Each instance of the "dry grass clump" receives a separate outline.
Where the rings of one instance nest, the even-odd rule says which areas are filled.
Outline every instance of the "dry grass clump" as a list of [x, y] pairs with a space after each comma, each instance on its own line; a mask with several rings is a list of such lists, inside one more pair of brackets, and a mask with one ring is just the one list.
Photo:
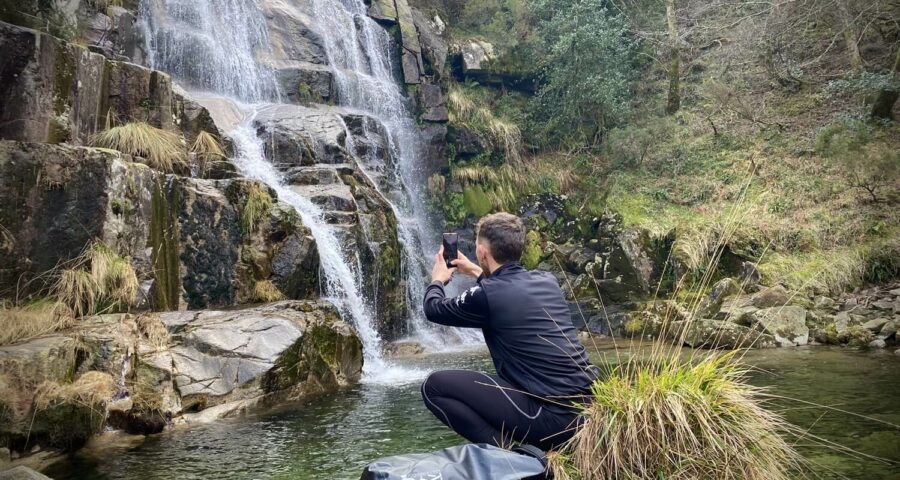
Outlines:
[[254, 300], [260, 302], [273, 302], [283, 300], [286, 298], [285, 296], [271, 280], [263, 280], [261, 281], [257, 281], [254, 286], [253, 295]]
[[21, 306], [10, 303], [0, 303], [0, 345], [8, 345], [30, 340], [63, 328], [70, 326], [72, 320], [69, 316], [61, 314], [60, 304], [52, 301], [41, 301]]
[[454, 85], [449, 89], [448, 102], [451, 122], [462, 125], [485, 134], [493, 147], [502, 150], [507, 161], [513, 164], [520, 164], [522, 159], [521, 153], [523, 142], [521, 130], [516, 124], [501, 118], [496, 117], [489, 108], [477, 104], [465, 90], [460, 87]]
[[60, 271], [56, 282], [51, 290], [51, 296], [67, 309], [67, 313], [73, 318], [125, 310], [135, 301], [140, 285], [136, 273], [129, 262], [116, 254], [112, 249], [100, 242], [92, 242], [81, 255], [71, 262], [71, 267]]
[[150, 314], [139, 314], [135, 319], [135, 323], [140, 333], [152, 346], [158, 350], [165, 349], [170, 343], [171, 338], [167, 328], [157, 316]]
[[201, 131], [190, 147], [190, 153], [194, 154], [197, 170], [197, 174], [202, 177], [207, 174], [214, 163], [222, 161], [227, 158], [219, 139], [215, 136], [205, 131]]
[[33, 405], [36, 411], [43, 411], [60, 404], [71, 404], [83, 406], [97, 411], [102, 415], [102, 406], [116, 394], [116, 385], [114, 379], [107, 373], [96, 371], [91, 371], [84, 374], [71, 384], [60, 384], [50, 381], [46, 381], [39, 385], [35, 393]]
[[249, 186], [246, 202], [241, 213], [241, 225], [243, 233], [251, 233], [256, 231], [263, 221], [269, 214], [274, 203], [272, 198], [266, 190], [262, 188], [259, 184], [254, 183]]
[[696, 479], [700, 478], [766, 480], [794, 478], [794, 469], [803, 463], [802, 458], [781, 434], [793, 430], [779, 415], [765, 409], [761, 390], [746, 383], [746, 370], [738, 365], [732, 354], [710, 356], [693, 363], [676, 359], [666, 360], [661, 357], [644, 365], [630, 364], [612, 371], [608, 377], [595, 382], [592, 389], [592, 404], [581, 407], [584, 423], [558, 453], [550, 458], [557, 479], [599, 480], [613, 478], [646, 479]]
[[0, 249], [8, 252], [12, 252], [14, 245], [15, 241], [14, 237], [10, 231], [0, 224]]
[[144, 158], [152, 168], [171, 173], [177, 170], [184, 170], [186, 166], [186, 158], [181, 137], [176, 133], [166, 130], [157, 128], [144, 122], [134, 122], [110, 128], [95, 135], [92, 142], [96, 146], [117, 150], [124, 153]]

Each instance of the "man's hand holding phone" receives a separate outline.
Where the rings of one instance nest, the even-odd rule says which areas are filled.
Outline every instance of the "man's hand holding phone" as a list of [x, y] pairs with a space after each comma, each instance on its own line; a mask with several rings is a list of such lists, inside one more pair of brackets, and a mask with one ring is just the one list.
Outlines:
[[457, 259], [451, 261], [451, 263], [459, 273], [476, 278], [477, 278], [481, 275], [483, 271], [481, 267], [467, 258], [462, 252], [457, 252]]
[[458, 269], [454, 267], [448, 267], [447, 262], [444, 257], [444, 247], [442, 246], [435, 257], [435, 262], [432, 271], [432, 282], [439, 281], [445, 286], [450, 280], [454, 272]]

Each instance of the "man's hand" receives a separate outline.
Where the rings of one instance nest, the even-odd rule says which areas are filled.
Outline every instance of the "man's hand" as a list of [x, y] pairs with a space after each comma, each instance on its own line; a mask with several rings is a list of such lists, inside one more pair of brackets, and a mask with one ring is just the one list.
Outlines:
[[435, 257], [435, 263], [432, 270], [432, 282], [439, 281], [445, 286], [450, 280], [454, 272], [456, 272], [458, 268], [448, 268], [445, 262], [443, 255], [444, 250], [442, 246]]
[[459, 250], [457, 258], [450, 263], [462, 274], [476, 278], [478, 278], [483, 272], [482, 268], [470, 260]]

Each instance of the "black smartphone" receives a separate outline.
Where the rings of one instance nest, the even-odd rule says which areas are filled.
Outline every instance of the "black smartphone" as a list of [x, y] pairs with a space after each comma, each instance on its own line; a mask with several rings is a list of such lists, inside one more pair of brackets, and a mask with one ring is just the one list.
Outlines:
[[451, 261], [457, 259], [458, 255], [458, 233], [443, 233], [443, 257], [448, 268], [452, 268]]

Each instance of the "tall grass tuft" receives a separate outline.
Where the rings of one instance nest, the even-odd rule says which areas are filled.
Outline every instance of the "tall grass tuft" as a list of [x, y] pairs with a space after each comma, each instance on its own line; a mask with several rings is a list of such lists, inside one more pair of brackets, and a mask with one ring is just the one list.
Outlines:
[[34, 407], [36, 411], [43, 411], [60, 404], [74, 404], [95, 410], [102, 419], [105, 415], [104, 404], [112, 399], [116, 391], [116, 384], [114, 379], [107, 373], [96, 371], [89, 371], [80, 376], [76, 381], [70, 384], [59, 384], [55, 382], [47, 381], [38, 386], [34, 396]]
[[457, 85], [452, 85], [449, 92], [448, 101], [451, 122], [470, 128], [484, 134], [490, 142], [491, 146], [502, 151], [507, 161], [513, 164], [520, 164], [522, 160], [521, 152], [523, 148], [523, 142], [521, 130], [516, 124], [505, 119], [496, 117], [490, 109], [485, 106], [478, 105], [472, 97], [464, 88]]
[[194, 154], [197, 170], [197, 174], [202, 177], [206, 176], [213, 164], [224, 160], [227, 158], [219, 139], [215, 136], [205, 131], [201, 131], [190, 147], [190, 153]]
[[592, 403], [582, 408], [584, 423], [559, 453], [562, 475], [555, 478], [575, 478], [586, 480], [617, 478], [653, 479], [696, 479], [700, 478], [766, 480], [793, 478], [794, 469], [803, 459], [781, 434], [791, 429], [780, 416], [764, 408], [760, 390], [745, 382], [747, 371], [736, 362], [733, 353], [710, 357], [694, 362], [674, 359], [641, 365], [634, 363], [613, 370], [610, 375], [594, 384], [592, 390]]
[[140, 285], [136, 274], [130, 263], [101, 242], [95, 241], [88, 245], [83, 253], [71, 262], [69, 267], [59, 272], [55, 283], [51, 289], [51, 296], [57, 300], [65, 310], [66, 314], [74, 318], [98, 314], [116, 312], [125, 310], [135, 301]]
[[266, 190], [262, 188], [259, 184], [253, 183], [249, 187], [245, 204], [241, 212], [241, 223], [242, 231], [246, 234], [257, 231], [262, 222], [269, 214], [274, 203], [272, 198]]
[[93, 139], [93, 144], [100, 147], [112, 149], [128, 154], [144, 158], [151, 167], [166, 172], [172, 172], [185, 169], [187, 165], [185, 153], [180, 135], [169, 131], [157, 128], [142, 122], [134, 122], [110, 128], [95, 135]]
[[0, 345], [9, 345], [30, 340], [70, 326], [72, 317], [65, 315], [61, 315], [61, 304], [51, 300], [41, 300], [24, 305], [16, 305], [12, 303], [0, 303]]
[[271, 280], [262, 280], [256, 282], [254, 285], [253, 296], [255, 301], [267, 303], [269, 302], [273, 302], [285, 299], [285, 296]]

